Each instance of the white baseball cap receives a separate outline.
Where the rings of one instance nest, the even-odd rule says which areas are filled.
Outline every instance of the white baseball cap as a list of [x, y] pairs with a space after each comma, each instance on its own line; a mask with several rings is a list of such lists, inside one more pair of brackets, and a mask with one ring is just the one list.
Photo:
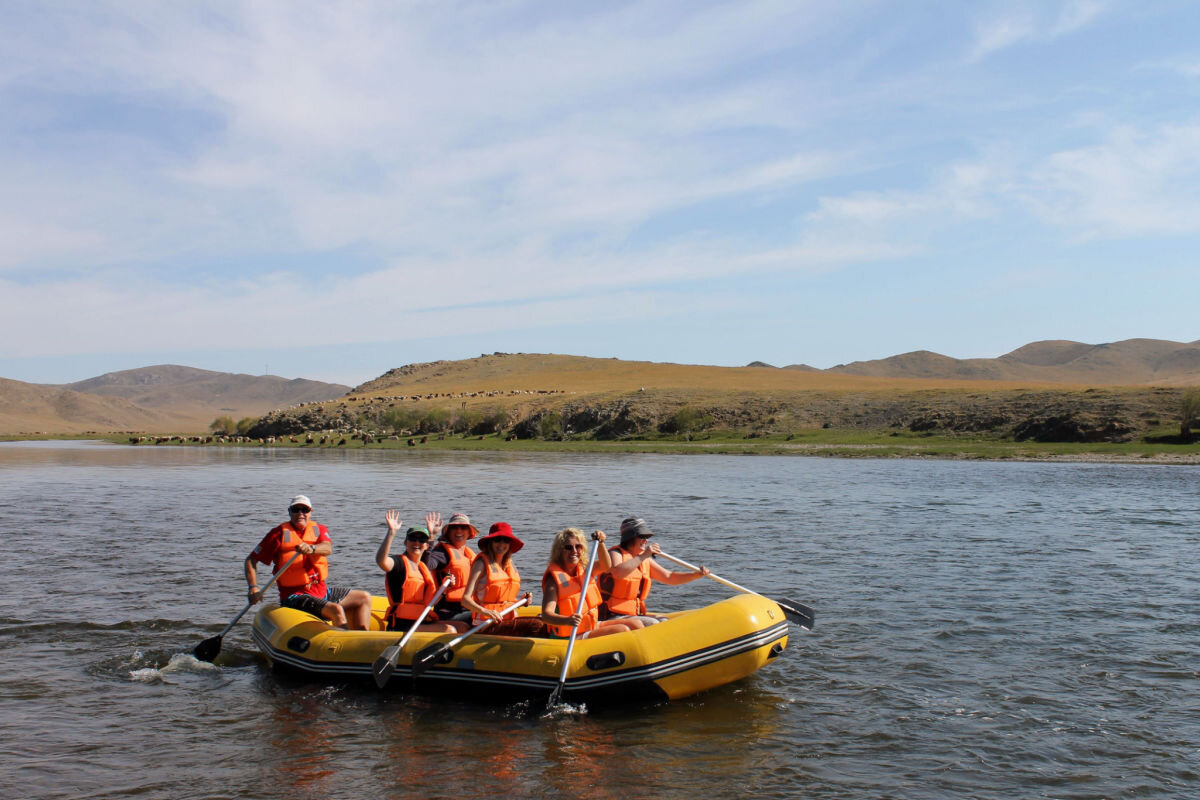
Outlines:
[[313, 505], [308, 497], [304, 495], [295, 495], [290, 501], [288, 505], [289, 511], [292, 507], [299, 506], [306, 506], [311, 512]]

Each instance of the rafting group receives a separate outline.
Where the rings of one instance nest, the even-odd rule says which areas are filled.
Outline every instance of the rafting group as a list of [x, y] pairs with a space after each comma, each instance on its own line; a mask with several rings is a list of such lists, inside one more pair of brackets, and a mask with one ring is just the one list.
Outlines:
[[[643, 518], [631, 517], [621, 521], [619, 545], [608, 548], [603, 531], [593, 532], [595, 563], [590, 570], [585, 533], [577, 528], [564, 528], [555, 534], [541, 583], [542, 603], [538, 617], [519, 617], [514, 606], [522, 596], [520, 575], [513, 558], [524, 546], [508, 522], [495, 522], [482, 538], [466, 514], [454, 513], [443, 526], [439, 512], [426, 513], [424, 525], [413, 525], [404, 532], [404, 551], [396, 558], [390, 551], [403, 524], [396, 510], [385, 513], [387, 531], [376, 553], [376, 563], [385, 574], [384, 585], [388, 601], [384, 619], [385, 630], [457, 634], [488, 621], [491, 635], [591, 638], [642, 629], [666, 618], [646, 611], [646, 601], [653, 582], [677, 586], [710, 574], [706, 567], [672, 572], [653, 559], [662, 552]], [[244, 561], [249, 606], [264, 600], [258, 581], [256, 564], [271, 564], [282, 607], [305, 611], [339, 628], [370, 631], [373, 602], [369, 592], [327, 584], [328, 560], [333, 548], [327, 527], [312, 519], [313, 504], [306, 495], [295, 495], [288, 504], [289, 520], [270, 530]], [[478, 552], [467, 544], [475, 538]]]

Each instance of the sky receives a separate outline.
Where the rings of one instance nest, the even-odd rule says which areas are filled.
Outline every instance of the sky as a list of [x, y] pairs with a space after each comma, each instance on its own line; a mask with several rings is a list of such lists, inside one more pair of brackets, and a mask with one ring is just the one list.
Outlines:
[[113, 371], [162, 364], [358, 384], [403, 364], [503, 352], [545, 352], [651, 361], [739, 366], [753, 361], [826, 367], [924, 349], [959, 358], [994, 357], [1036, 340], [1200, 340], [1200, 4], [1095, 0], [872, 2], [646, 0], [642, 2], [301, 2], [2, 2], [0, 68], [0, 378], [62, 384]]

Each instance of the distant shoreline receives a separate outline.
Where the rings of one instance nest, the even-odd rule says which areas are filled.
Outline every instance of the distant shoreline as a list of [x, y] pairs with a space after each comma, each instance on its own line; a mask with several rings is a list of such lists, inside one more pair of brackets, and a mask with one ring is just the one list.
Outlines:
[[[690, 441], [670, 437], [634, 439], [604, 440], [585, 439], [554, 441], [527, 439], [510, 441], [497, 436], [398, 437], [367, 444], [348, 438], [323, 445], [285, 441], [208, 442], [174, 441], [130, 443], [128, 435], [0, 435], [0, 443], [10, 441], [69, 440], [103, 441], [138, 448], [170, 447], [277, 448], [308, 450], [393, 450], [408, 452], [604, 453], [678, 455], [776, 455], [814, 457], [885, 459], [1008, 461], [1063, 463], [1200, 465], [1200, 445], [1166, 445], [1141, 442], [1092, 444], [1016, 442], [1009, 440], [914, 436], [890, 433], [818, 431], [807, 437], [715, 437]], [[796, 441], [805, 438], [820, 439], [816, 441]]]

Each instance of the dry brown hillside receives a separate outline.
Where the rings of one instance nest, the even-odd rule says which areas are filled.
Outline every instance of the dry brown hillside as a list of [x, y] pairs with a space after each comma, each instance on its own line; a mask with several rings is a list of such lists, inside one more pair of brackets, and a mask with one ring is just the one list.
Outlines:
[[1125, 441], [1170, 418], [1179, 405], [1179, 389], [1144, 387], [1092, 387], [1039, 380], [966, 380], [947, 378], [890, 378], [821, 371], [788, 370], [767, 366], [737, 368], [625, 361], [550, 354], [495, 354], [470, 359], [406, 365], [360, 386], [338, 401], [307, 405], [264, 416], [250, 434], [262, 437], [318, 431], [376, 437], [450, 432], [480, 434], [500, 432], [520, 438], [560, 438], [564, 436], [605, 439], [648, 434], [723, 429], [753, 435], [794, 432], [813, 428], [878, 429], [983, 434], [1049, 441]]
[[995, 359], [956, 359], [927, 351], [918, 351], [872, 361], [856, 362], [831, 368], [826, 372], [881, 377], [1016, 381], [1029, 381], [1099, 386], [1132, 386], [1136, 385], [1179, 386], [1200, 385], [1200, 341], [1188, 343], [1149, 339], [1131, 339], [1118, 342], [1094, 345], [1062, 340], [1034, 342]]
[[0, 378], [0, 433], [12, 434], [29, 433], [78, 433], [88, 431], [103, 432], [133, 430], [153, 431], [170, 429], [174, 421], [162, 413], [140, 407], [122, 398], [109, 398], [53, 387], [26, 383]]
[[303, 402], [318, 402], [342, 396], [349, 390], [348, 386], [303, 379], [290, 379], [269, 375], [256, 376], [212, 371], [177, 365], [159, 365], [143, 368], [114, 372], [64, 386], [71, 390], [110, 397], [120, 397], [146, 408], [159, 410], [171, 416], [203, 419], [205, 426], [217, 415], [228, 415], [236, 418], [261, 415], [274, 408], [290, 406]]
[[203, 433], [216, 417], [256, 418], [272, 410], [302, 403], [341, 397], [349, 387], [303, 379], [223, 373], [173, 365], [164, 365], [105, 374], [88, 380], [61, 386], [38, 385], [0, 379], [0, 434], [138, 431], [153, 433]]
[[[881, 391], [935, 389], [941, 387], [970, 388], [971, 382], [955, 378], [940, 378], [857, 375], [843, 372], [765, 367], [727, 367], [616, 360], [552, 354], [495, 354], [470, 359], [415, 364], [393, 369], [378, 378], [354, 388], [350, 394], [360, 396], [406, 394], [494, 392], [496, 397], [513, 392], [537, 393], [551, 390], [575, 394], [618, 395], [641, 389], [709, 393], [791, 391]], [[1053, 381], [1017, 381], [1021, 385], [1049, 384]], [[1005, 388], [989, 383], [978, 388]]]

